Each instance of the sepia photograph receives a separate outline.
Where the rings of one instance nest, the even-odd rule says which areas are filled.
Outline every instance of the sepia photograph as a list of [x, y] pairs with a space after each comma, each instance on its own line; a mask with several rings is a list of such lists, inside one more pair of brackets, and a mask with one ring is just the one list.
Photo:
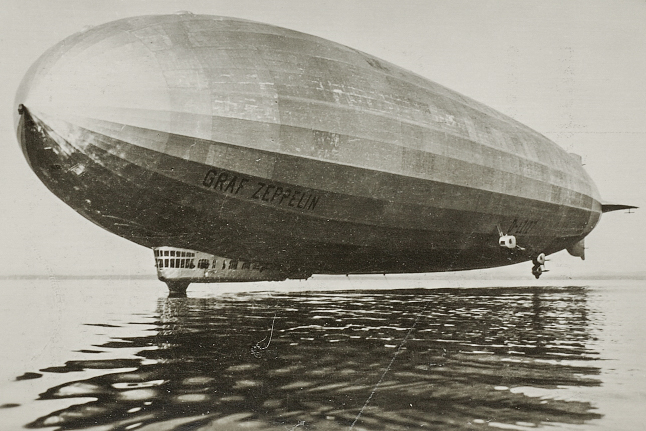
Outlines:
[[480, 0], [234, 0], [5, 0], [0, 22], [3, 157], [0, 161], [0, 430], [433, 430], [646, 430], [646, 263], [646, 2], [642, 0], [540, 1]]

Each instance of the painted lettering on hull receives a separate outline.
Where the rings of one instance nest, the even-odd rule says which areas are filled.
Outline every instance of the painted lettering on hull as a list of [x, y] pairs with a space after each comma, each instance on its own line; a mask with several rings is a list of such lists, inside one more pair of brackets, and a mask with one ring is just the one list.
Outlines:
[[514, 219], [511, 224], [507, 231], [508, 235], [516, 235], [527, 234], [532, 231], [533, 228], [538, 224], [538, 220], [522, 220]]
[[218, 173], [216, 170], [209, 170], [206, 175], [202, 183], [206, 187], [225, 192], [237, 195], [244, 186], [245, 184], [249, 182], [249, 179], [228, 173], [224, 171]]
[[304, 210], [314, 210], [319, 202], [320, 197], [311, 191], [283, 186], [261, 181], [254, 181], [249, 178], [229, 172], [210, 169], [206, 174], [202, 182], [202, 186], [224, 193], [239, 196], [268, 203], [274, 205], [294, 208]]

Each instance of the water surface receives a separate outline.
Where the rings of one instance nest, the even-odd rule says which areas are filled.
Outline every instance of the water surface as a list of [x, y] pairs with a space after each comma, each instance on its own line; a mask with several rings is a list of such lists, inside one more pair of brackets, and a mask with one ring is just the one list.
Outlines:
[[0, 423], [39, 429], [143, 429], [147, 430], [284, 429], [531, 429], [543, 427], [562, 429], [640, 429], [639, 413], [645, 399], [644, 316], [637, 304], [645, 298], [641, 282], [609, 282], [577, 286], [480, 287], [441, 289], [377, 289], [379, 281], [363, 280], [361, 289], [301, 291], [224, 291], [213, 286], [198, 286], [185, 298], [168, 298], [157, 282], [118, 280], [4, 280], [2, 292], [3, 345], [11, 349], [3, 354]]

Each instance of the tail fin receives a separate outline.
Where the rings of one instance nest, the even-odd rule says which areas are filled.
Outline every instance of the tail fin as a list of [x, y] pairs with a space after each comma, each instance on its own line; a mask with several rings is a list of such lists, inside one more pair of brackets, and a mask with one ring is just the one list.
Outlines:
[[602, 211], [603, 213], [620, 210], [629, 209], [634, 209], [638, 208], [638, 207], [630, 205], [604, 203], [606, 204], [602, 204]]

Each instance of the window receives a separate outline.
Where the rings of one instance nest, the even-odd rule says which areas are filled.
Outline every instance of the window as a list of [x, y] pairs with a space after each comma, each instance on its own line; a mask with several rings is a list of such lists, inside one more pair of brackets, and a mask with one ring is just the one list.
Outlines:
[[157, 262], [158, 268], [163, 268], [163, 259], [158, 259], [156, 260]]
[[209, 267], [209, 263], [208, 259], [200, 259], [198, 262], [198, 268], [203, 269], [208, 269]]
[[189, 259], [189, 263], [188, 268], [192, 269], [195, 268], [194, 261], [193, 259]]
[[167, 259], [165, 259], [164, 267], [168, 268], [169, 266], [169, 260]]
[[242, 265], [241, 269], [244, 270], [249, 270], [250, 268], [250, 263], [246, 262], [245, 261]]
[[231, 269], [236, 270], [238, 265], [238, 261], [232, 260], [231, 260], [229, 264], [229, 269]]
[[170, 256], [175, 256], [175, 251], [173, 250], [170, 251]]
[[180, 268], [185, 268], [186, 259], [180, 259]]
[[164, 256], [169, 256], [169, 251], [168, 250], [164, 250]]

